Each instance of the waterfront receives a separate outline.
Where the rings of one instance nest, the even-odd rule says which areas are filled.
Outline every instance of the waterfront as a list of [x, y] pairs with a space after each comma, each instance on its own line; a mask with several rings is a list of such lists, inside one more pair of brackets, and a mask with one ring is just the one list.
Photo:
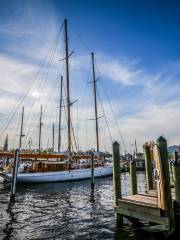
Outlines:
[[[144, 232], [140, 231], [138, 226], [134, 226], [131, 222], [124, 218], [124, 225], [122, 230], [116, 230], [116, 225], [113, 208], [113, 184], [112, 177], [105, 177], [107, 178], [96, 179], [94, 193], [92, 194], [89, 180], [74, 182], [28, 185], [19, 185], [17, 189], [15, 205], [8, 209], [9, 191], [9, 185], [0, 183], [0, 239], [56, 239], [144, 239]], [[122, 191], [125, 195], [130, 193], [129, 177], [129, 173], [122, 173]], [[138, 172], [138, 182], [142, 184], [138, 188], [138, 192], [144, 192], [145, 188], [145, 176], [143, 172]], [[156, 239], [150, 233], [146, 234], [146, 239]]]

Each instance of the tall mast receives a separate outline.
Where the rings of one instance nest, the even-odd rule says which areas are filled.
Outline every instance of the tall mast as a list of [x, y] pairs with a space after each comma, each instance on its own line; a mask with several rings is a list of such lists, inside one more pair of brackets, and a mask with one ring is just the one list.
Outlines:
[[66, 58], [65, 56], [66, 62], [66, 72], [67, 88], [67, 109], [68, 117], [67, 121], [68, 125], [68, 148], [70, 154], [71, 152], [71, 123], [70, 108], [70, 104], [71, 104], [70, 100], [70, 96], [69, 81], [69, 58], [68, 45], [68, 41], [67, 24], [67, 19], [65, 19], [64, 22], [65, 28], [64, 26], [65, 32], [65, 50]]
[[22, 111], [21, 125], [20, 135], [19, 144], [19, 151], [21, 149], [22, 141], [22, 137], [24, 136], [23, 133], [23, 128], [24, 114], [24, 105]]
[[55, 139], [54, 128], [54, 124], [53, 122], [52, 135], [52, 150], [54, 153], [54, 144], [55, 140], [54, 137]]
[[59, 122], [58, 137], [58, 152], [62, 151], [61, 150], [61, 119], [62, 105], [62, 88], [63, 80], [63, 76], [61, 76], [61, 80], [60, 91], [60, 101], [59, 116]]
[[94, 96], [94, 103], [95, 113], [96, 129], [96, 138], [97, 152], [99, 152], [99, 136], [98, 127], [98, 123], [97, 108], [97, 104], [96, 89], [96, 78], [95, 73], [94, 58], [94, 54], [93, 52], [91, 53], [92, 57], [92, 64], [93, 76], [93, 80]]
[[41, 137], [42, 123], [42, 104], [41, 107], [40, 115], [39, 126], [39, 154], [41, 150]]

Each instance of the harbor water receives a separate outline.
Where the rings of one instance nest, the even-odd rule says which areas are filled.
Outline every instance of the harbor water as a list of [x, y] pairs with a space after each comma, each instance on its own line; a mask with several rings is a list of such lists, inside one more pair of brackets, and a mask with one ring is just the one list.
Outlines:
[[[136, 225], [124, 217], [124, 224], [122, 230], [116, 223], [113, 207], [113, 181], [112, 176], [103, 178], [95, 179], [95, 187], [93, 192], [91, 189], [91, 185], [90, 180], [72, 182], [26, 185], [18, 185], [16, 197], [14, 205], [9, 206], [9, 200], [10, 184], [0, 183], [0, 239], [16, 239], [20, 240], [29, 239], [99, 239], [146, 239], [159, 239], [152, 235], [153, 234], [143, 232], [140, 225]], [[122, 173], [122, 191], [124, 195], [131, 193], [129, 177], [129, 173]], [[137, 176], [139, 185], [138, 188], [138, 192], [145, 192], [145, 176], [143, 172], [139, 172]]]

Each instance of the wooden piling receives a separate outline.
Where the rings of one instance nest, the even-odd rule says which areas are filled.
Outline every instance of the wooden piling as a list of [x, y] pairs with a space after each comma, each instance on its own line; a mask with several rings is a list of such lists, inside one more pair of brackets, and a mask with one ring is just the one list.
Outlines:
[[94, 153], [92, 153], [91, 162], [91, 188], [94, 188]]
[[160, 195], [162, 191], [163, 193], [163, 199], [159, 195], [158, 198], [160, 198], [162, 202], [163, 200], [162, 206], [164, 205], [164, 206], [163, 210], [161, 207], [161, 210], [162, 216], [165, 216], [169, 218], [169, 227], [168, 234], [172, 234], [173, 233], [175, 228], [174, 217], [172, 202], [171, 190], [170, 183], [169, 169], [168, 158], [167, 143], [166, 139], [161, 136], [157, 140], [157, 144], [159, 151], [159, 158], [160, 164], [161, 178], [162, 184], [159, 186], [163, 189], [160, 189], [159, 193]]
[[149, 191], [153, 189], [153, 182], [152, 167], [151, 152], [150, 145], [146, 144], [143, 147], [144, 150], [145, 162], [146, 177], [147, 183], [147, 191]]
[[113, 175], [114, 191], [114, 203], [115, 207], [118, 206], [118, 199], [122, 198], [121, 197], [121, 187], [120, 170], [120, 159], [119, 144], [118, 142], [114, 142], [113, 145]]
[[14, 157], [13, 170], [11, 182], [11, 189], [10, 198], [10, 202], [12, 202], [14, 200], [16, 191], [17, 174], [18, 170], [18, 165], [19, 153], [19, 149], [17, 149], [16, 148]]
[[114, 203], [116, 219], [116, 223], [118, 226], [122, 226], [123, 224], [123, 217], [122, 215], [118, 213], [117, 209], [120, 207], [119, 202], [119, 201], [122, 197], [121, 190], [121, 179], [120, 170], [121, 172], [120, 165], [120, 157], [119, 144], [116, 140], [113, 144], [113, 176], [114, 194]]
[[178, 157], [177, 152], [174, 152], [173, 170], [174, 181], [175, 195], [175, 199], [176, 203], [178, 206], [179, 208], [180, 206], [180, 163], [178, 161]]
[[136, 168], [136, 163], [133, 158], [130, 163], [130, 177], [131, 185], [132, 193], [133, 195], [137, 194], [137, 183]]

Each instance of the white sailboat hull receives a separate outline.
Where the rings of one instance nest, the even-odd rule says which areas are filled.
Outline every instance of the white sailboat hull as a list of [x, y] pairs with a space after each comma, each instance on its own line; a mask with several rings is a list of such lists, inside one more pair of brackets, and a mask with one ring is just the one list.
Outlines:
[[[18, 173], [17, 176], [17, 182], [20, 183], [37, 183], [50, 182], [54, 182], [69, 181], [86, 179], [91, 178], [91, 169], [75, 169], [77, 170], [63, 171], [54, 172], [34, 173]], [[103, 167], [96, 167], [94, 170], [94, 176], [96, 177], [100, 177], [112, 175], [112, 166], [107, 166]], [[6, 173], [5, 172], [1, 175], [7, 180], [11, 180], [12, 174]]]

